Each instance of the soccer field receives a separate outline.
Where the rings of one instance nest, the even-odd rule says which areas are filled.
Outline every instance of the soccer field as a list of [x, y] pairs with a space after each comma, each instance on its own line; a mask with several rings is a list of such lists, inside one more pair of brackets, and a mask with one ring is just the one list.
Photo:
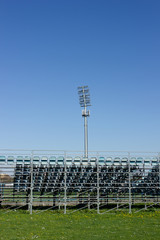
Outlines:
[[5, 213], [1, 209], [0, 214], [0, 240], [11, 240], [24, 239], [28, 240], [33, 239], [51, 239], [56, 240], [65, 239], [69, 240], [71, 239], [80, 240], [78, 239], [87, 240], [106, 240], [129, 239], [156, 240], [160, 239], [160, 211], [153, 211], [129, 214], [120, 212], [114, 213], [110, 213], [99, 215], [92, 211], [88, 212], [83, 211], [65, 215], [50, 211], [45, 212], [38, 214], [34, 212], [32, 216], [26, 211], [21, 210], [13, 212]]

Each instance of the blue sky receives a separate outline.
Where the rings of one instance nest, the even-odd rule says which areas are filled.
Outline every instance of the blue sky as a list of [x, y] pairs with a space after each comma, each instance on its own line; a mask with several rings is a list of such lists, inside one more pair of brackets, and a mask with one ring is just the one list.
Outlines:
[[0, 7], [0, 110], [1, 114], [0, 121], [0, 148], [47, 149], [83, 150], [83, 121], [78, 99], [77, 86], [88, 85], [90, 89], [91, 99], [91, 115], [89, 119], [89, 150], [160, 151], [160, 13], [160, 0], [136, 0], [132, 1], [124, 0], [102, 0], [98, 1], [92, 0], [50, 0], [46, 1], [38, 0], [21, 1], [15, 0], [0, 0]]

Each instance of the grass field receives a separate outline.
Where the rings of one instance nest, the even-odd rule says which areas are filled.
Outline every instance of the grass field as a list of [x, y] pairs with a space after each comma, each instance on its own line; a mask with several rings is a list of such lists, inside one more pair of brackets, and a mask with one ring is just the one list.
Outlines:
[[36, 239], [59, 240], [63, 239], [70, 240], [111, 240], [115, 240], [119, 239], [124, 240], [132, 239], [139, 240], [156, 240], [160, 239], [160, 211], [153, 211], [130, 214], [122, 212], [110, 213], [99, 215], [93, 211], [87, 212], [88, 211], [83, 211], [65, 215], [56, 212], [48, 211], [38, 214], [29, 215], [28, 211], [22, 210], [5, 213], [2, 209], [0, 212], [0, 240], [15, 240], [19, 239], [24, 240]]

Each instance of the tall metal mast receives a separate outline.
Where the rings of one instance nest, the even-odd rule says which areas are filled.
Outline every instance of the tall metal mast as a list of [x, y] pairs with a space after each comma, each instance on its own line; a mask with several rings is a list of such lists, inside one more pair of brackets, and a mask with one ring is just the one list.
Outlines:
[[88, 130], [87, 117], [91, 116], [90, 115], [90, 111], [88, 110], [87, 109], [88, 106], [91, 106], [90, 101], [90, 96], [88, 86], [80, 86], [82, 87], [78, 87], [79, 100], [80, 106], [84, 108], [82, 111], [82, 117], [84, 117], [84, 157], [88, 157]]

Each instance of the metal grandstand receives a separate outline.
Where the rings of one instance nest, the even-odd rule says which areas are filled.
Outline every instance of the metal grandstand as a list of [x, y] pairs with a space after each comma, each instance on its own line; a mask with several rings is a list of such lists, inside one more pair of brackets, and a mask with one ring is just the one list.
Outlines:
[[82, 209], [97, 209], [97, 213], [101, 214], [113, 210], [119, 210], [123, 207], [127, 207], [131, 214], [132, 209], [136, 204], [141, 206], [140, 210], [144, 208], [146, 209], [160, 203], [160, 153], [122, 152], [88, 152], [88, 157], [84, 157], [83, 152], [56, 151], [42, 150], [44, 151], [30, 150], [0, 150], [0, 204], [7, 212], [13, 209], [27, 207], [31, 214], [33, 209], [38, 206], [43, 206], [47, 209], [63, 209], [65, 214]]

